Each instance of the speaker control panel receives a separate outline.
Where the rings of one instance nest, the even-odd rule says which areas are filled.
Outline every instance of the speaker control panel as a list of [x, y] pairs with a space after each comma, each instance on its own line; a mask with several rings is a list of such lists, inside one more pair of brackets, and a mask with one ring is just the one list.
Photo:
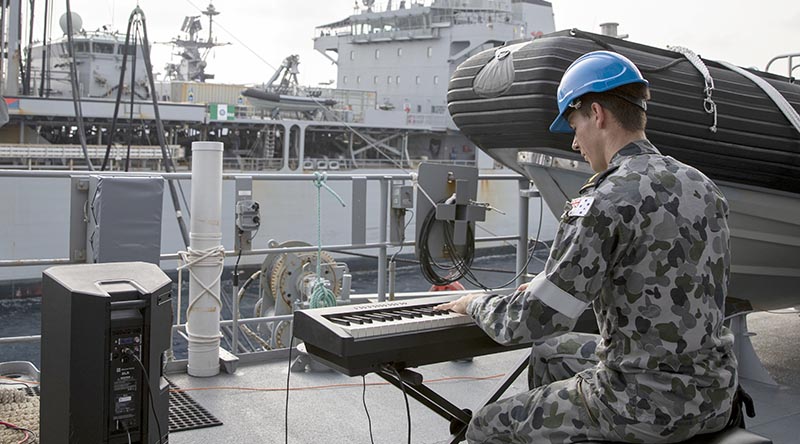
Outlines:
[[122, 328], [112, 331], [110, 357], [111, 412], [110, 418], [112, 431], [125, 433], [138, 431], [140, 424], [140, 406], [142, 399], [139, 392], [143, 387], [141, 362], [142, 356], [142, 328]]

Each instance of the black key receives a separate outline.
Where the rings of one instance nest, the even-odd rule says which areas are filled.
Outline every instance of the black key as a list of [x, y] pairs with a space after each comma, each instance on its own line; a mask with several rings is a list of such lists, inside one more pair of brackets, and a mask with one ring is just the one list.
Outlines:
[[347, 316], [359, 319], [367, 323], [371, 323], [372, 321], [373, 320], [366, 316], [365, 316], [362, 314], [350, 314]]
[[341, 315], [341, 318], [347, 321], [358, 324], [363, 324], [366, 322], [365, 321], [359, 318], [351, 316], [352, 315]]
[[380, 316], [384, 318], [385, 320], [389, 321], [400, 320], [402, 317], [399, 315], [394, 314], [389, 312], [376, 312], [375, 314]]
[[350, 322], [349, 322], [345, 320], [334, 317], [329, 317], [331, 318], [326, 318], [331, 322], [345, 326], [350, 326]]
[[359, 315], [369, 319], [376, 322], [384, 322], [388, 319], [379, 313], [362, 313]]

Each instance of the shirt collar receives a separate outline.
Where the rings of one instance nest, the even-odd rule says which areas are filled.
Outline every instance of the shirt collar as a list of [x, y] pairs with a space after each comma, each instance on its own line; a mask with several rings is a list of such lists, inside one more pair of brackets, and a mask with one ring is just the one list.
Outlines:
[[615, 166], [619, 166], [626, 157], [642, 154], [661, 154], [659, 150], [647, 139], [642, 139], [629, 143], [612, 156], [612, 158], [609, 163], [609, 167]]

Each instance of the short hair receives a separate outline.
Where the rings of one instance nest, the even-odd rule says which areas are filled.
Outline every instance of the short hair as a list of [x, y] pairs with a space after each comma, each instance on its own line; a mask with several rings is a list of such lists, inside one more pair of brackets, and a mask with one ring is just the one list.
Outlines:
[[635, 101], [641, 100], [646, 101], [650, 99], [650, 92], [648, 86], [642, 83], [630, 83], [608, 91], [597, 93], [588, 93], [580, 97], [581, 105], [577, 110], [585, 116], [589, 116], [591, 111], [591, 103], [598, 103], [612, 113], [622, 128], [628, 131], [637, 131], [644, 130], [647, 122], [647, 118], [645, 110], [624, 98], [627, 97]]

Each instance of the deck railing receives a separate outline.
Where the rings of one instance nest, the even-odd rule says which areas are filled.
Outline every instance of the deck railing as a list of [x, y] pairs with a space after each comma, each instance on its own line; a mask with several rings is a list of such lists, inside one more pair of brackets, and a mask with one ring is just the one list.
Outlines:
[[[367, 250], [377, 251], [377, 275], [375, 292], [361, 297], [382, 301], [390, 297], [424, 296], [429, 293], [404, 293], [390, 294], [389, 290], [394, 288], [393, 276], [387, 268], [389, 252], [399, 248], [413, 246], [415, 242], [409, 241], [391, 243], [389, 237], [389, 213], [392, 185], [412, 182], [411, 174], [358, 174], [358, 179], [378, 187], [380, 207], [377, 239], [341, 245], [334, 244], [322, 245], [323, 251], [352, 252]], [[239, 340], [241, 325], [278, 322], [290, 320], [292, 315], [277, 316], [247, 317], [221, 320], [221, 326], [231, 328], [233, 333], [227, 341], [234, 354], [245, 361], [270, 359], [284, 356], [285, 352], [276, 354], [274, 350], [256, 349], [244, 351]], [[528, 239], [528, 197], [522, 197], [527, 193], [521, 193], [518, 202], [518, 233], [511, 235], [476, 237], [476, 243], [494, 242], [517, 243], [516, 269], [520, 270], [526, 266]], [[282, 247], [278, 246], [237, 251], [231, 250], [224, 251], [229, 263], [239, 255], [263, 261], [268, 255], [315, 252], [318, 246]], [[236, 181], [244, 178], [254, 181], [311, 182], [315, 176], [307, 174], [250, 173], [223, 173], [223, 181]], [[62, 178], [69, 181], [77, 175], [108, 174], [119, 176], [120, 172], [28, 171], [0, 170], [0, 177], [29, 178]], [[68, 258], [40, 258], [36, 259], [10, 259], [0, 260], [0, 269], [15, 267], [47, 266], [82, 263]], [[514, 189], [525, 190], [530, 189], [530, 182], [521, 176], [514, 174], [492, 174], [479, 176], [479, 181], [499, 181], [517, 183]], [[23, 335], [25, 336], [0, 337], [0, 345], [36, 342], [41, 340], [40, 335]], [[191, 180], [190, 173], [150, 173], [123, 173], [132, 176], [145, 174], [149, 176], [156, 174], [166, 180]], [[331, 182], [353, 181], [356, 176], [348, 174], [329, 174], [326, 179]], [[353, 200], [367, 200], [368, 187], [354, 187]], [[185, 330], [185, 324], [177, 321], [173, 326], [173, 339]], [[161, 254], [160, 261], [178, 261], [179, 253]], [[169, 368], [176, 369], [185, 368], [186, 361], [174, 359]], [[239, 313], [238, 297], [231, 297], [232, 313]], [[521, 284], [527, 277], [523, 274], [517, 278], [517, 285]], [[183, 282], [177, 282], [179, 290]], [[315, 205], [308, 205], [310, 211]], [[178, 315], [177, 319], [186, 318]]]

